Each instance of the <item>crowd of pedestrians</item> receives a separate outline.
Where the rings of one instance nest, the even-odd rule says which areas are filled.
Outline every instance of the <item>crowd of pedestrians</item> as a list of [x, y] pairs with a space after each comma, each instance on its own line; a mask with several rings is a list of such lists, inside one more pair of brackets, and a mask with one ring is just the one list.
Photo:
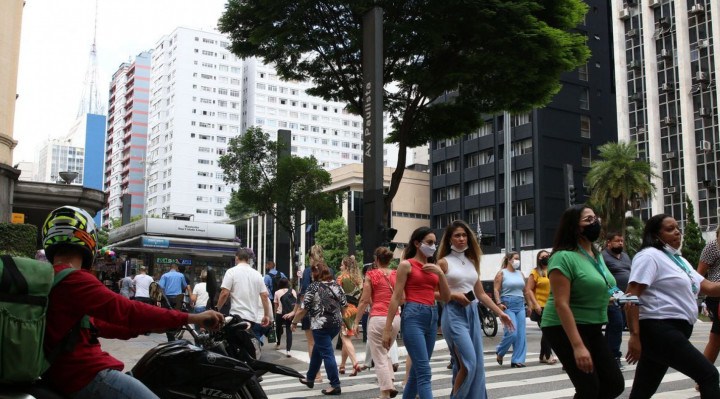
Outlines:
[[[421, 227], [412, 232], [396, 269], [390, 266], [395, 254], [386, 247], [376, 248], [363, 276], [353, 255], [342, 258], [337, 278], [318, 244], [312, 247], [297, 291], [271, 260], [266, 263], [264, 276], [252, 266], [253, 252], [244, 248], [237, 250], [234, 266], [224, 274], [216, 304], [208, 290], [207, 274], [204, 270], [193, 288], [176, 264], [155, 283], [144, 266], [117, 282], [119, 293], [112, 297], [103, 291], [113, 309], [81, 307], [83, 312], [95, 315], [99, 328], [103, 317], [120, 317], [116, 310], [131, 312], [121, 317], [138, 318], [141, 309], [131, 303], [157, 304], [151, 286], [158, 283], [169, 299], [163, 307], [179, 309], [184, 302], [198, 315], [191, 318], [160, 309], [147, 314], [160, 318], [155, 322], [144, 316], [138, 328], [177, 327], [180, 323], [207, 320], [219, 321], [220, 314], [207, 309], [229, 306], [229, 312], [251, 322], [254, 334], [261, 343], [274, 324], [277, 350], [284, 334], [286, 356], [291, 357], [292, 335], [299, 323], [306, 334], [310, 363], [305, 377], [299, 381], [311, 389], [324, 379], [320, 371], [323, 365], [330, 386], [320, 391], [326, 395], [341, 395], [341, 373], [351, 377], [374, 365], [380, 399], [395, 397], [429, 399], [433, 397], [431, 361], [440, 326], [451, 357], [452, 398], [487, 398], [483, 341], [477, 302], [495, 312], [503, 326], [503, 337], [494, 349], [498, 365], [504, 366], [505, 355], [511, 352], [510, 368], [525, 368], [527, 350], [526, 317], [541, 327], [539, 363], [554, 365], [559, 361], [574, 386], [577, 398], [617, 398], [625, 389], [621, 345], [624, 329], [630, 330], [626, 361], [637, 366], [629, 398], [634, 399], [652, 398], [669, 366], [695, 380], [701, 398], [720, 398], [720, 378], [714, 363], [720, 351], [720, 320], [717, 316], [720, 296], [720, 248], [717, 239], [708, 243], [702, 252], [697, 270], [680, 254], [681, 236], [677, 221], [667, 214], [655, 215], [646, 222], [639, 251], [632, 260], [626, 252], [623, 234], [608, 231], [600, 245], [601, 223], [592, 208], [576, 204], [562, 214], [551, 251], [540, 250], [525, 276], [518, 253], [506, 252], [490, 293], [485, 293], [480, 275], [482, 251], [471, 227], [459, 219], [449, 224], [439, 238], [431, 228]], [[47, 260], [55, 264], [83, 269], [89, 260], [85, 245], [56, 247], [52, 232], [70, 215], [84, 221], [89, 218], [77, 208], [65, 207], [55, 211], [59, 215], [54, 227], [45, 228]], [[114, 384], [126, 384], [141, 392], [144, 387], [111, 371], [119, 367], [108, 358], [97, 360], [98, 367], [109, 367], [109, 374], [99, 368], [85, 374], [79, 386], [60, 383], [64, 370], [54, 366], [50, 371], [61, 391], [94, 392], [112, 376]], [[707, 294], [706, 305], [713, 323], [704, 354], [689, 341], [698, 313], [697, 296]], [[366, 315], [367, 352], [363, 366], [358, 359], [353, 342]], [[397, 337], [401, 337], [407, 353], [405, 381], [400, 386], [394, 375], [398, 369]], [[62, 326], [67, 306], [51, 305], [49, 316]], [[339, 365], [335, 358], [334, 339], [342, 347]], [[54, 331], [48, 331], [50, 346], [57, 340]], [[438, 313], [438, 304], [443, 304], [442, 317]], [[353, 369], [346, 373], [348, 359]], [[103, 286], [98, 280], [89, 286]]]

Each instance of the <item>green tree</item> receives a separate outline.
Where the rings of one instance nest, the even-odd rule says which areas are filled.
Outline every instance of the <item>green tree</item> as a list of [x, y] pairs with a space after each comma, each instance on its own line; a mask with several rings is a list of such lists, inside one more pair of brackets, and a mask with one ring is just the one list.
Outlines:
[[224, 182], [238, 185], [238, 190], [233, 193], [235, 203], [240, 204], [241, 209], [249, 209], [259, 214], [266, 214], [272, 216], [280, 227], [291, 236], [291, 248], [295, 248], [296, 238], [294, 232], [301, 225], [299, 215], [302, 210], [308, 210], [321, 218], [337, 216], [338, 207], [333, 194], [321, 191], [332, 182], [329, 173], [321, 168], [313, 157], [303, 158], [294, 156], [282, 157], [279, 161], [277, 155], [281, 144], [270, 140], [269, 135], [256, 127], [251, 127], [245, 133], [230, 140], [227, 153], [219, 158], [219, 164], [224, 172]]
[[108, 245], [109, 233], [109, 231], [105, 228], [103, 228], [98, 230], [98, 240], [97, 247], [98, 249], [106, 247]]
[[236, 220], [241, 220], [249, 217], [253, 210], [248, 206], [240, 201], [239, 197], [235, 195], [235, 190], [233, 190], [228, 204], [225, 208], [226, 213], [231, 219]]
[[625, 251], [632, 259], [638, 251], [641, 245], [644, 226], [643, 222], [640, 218], [634, 217], [628, 217], [626, 220], [626, 226], [624, 236], [624, 243]]
[[638, 157], [637, 146], [635, 142], [620, 142], [616, 143], [607, 143], [599, 147], [599, 154], [600, 160], [593, 161], [587, 177], [587, 181], [590, 187], [590, 201], [602, 218], [605, 231], [625, 231], [626, 221], [625, 216], [628, 211], [634, 211], [638, 206], [640, 201], [649, 199], [654, 195], [655, 185], [649, 180], [655, 176], [652, 164]]
[[[524, 0], [450, 1], [326, 0], [229, 0], [219, 23], [219, 30], [230, 35], [232, 52], [240, 57], [256, 57], [274, 65], [279, 76], [286, 80], [310, 80], [315, 85], [306, 92], [325, 99], [347, 103], [349, 112], [357, 114], [363, 109], [362, 66], [363, 15], [374, 6], [382, 6], [384, 13], [384, 56], [383, 79], [387, 89], [384, 95], [384, 109], [391, 117], [392, 127], [388, 140], [399, 146], [398, 160], [385, 201], [388, 209], [398, 189], [405, 169], [407, 149], [422, 145], [433, 139], [449, 138], [472, 132], [481, 126], [483, 114], [502, 111], [521, 112], [548, 103], [560, 88], [559, 75], [585, 63], [589, 55], [585, 35], [573, 30], [582, 20], [587, 8], [581, 0]], [[444, 101], [452, 91], [452, 101]]]
[[694, 211], [694, 207], [692, 202], [686, 194], [685, 199], [685, 225], [683, 231], [683, 238], [682, 253], [684, 258], [695, 268], [697, 268], [700, 258], [701, 253], [705, 245], [705, 241], [703, 237], [700, 229], [695, 219]]
[[337, 271], [343, 258], [348, 255], [348, 227], [342, 217], [338, 217], [333, 219], [320, 220], [317, 231], [315, 235], [315, 242], [323, 247], [324, 258], [328, 266], [329, 266]]

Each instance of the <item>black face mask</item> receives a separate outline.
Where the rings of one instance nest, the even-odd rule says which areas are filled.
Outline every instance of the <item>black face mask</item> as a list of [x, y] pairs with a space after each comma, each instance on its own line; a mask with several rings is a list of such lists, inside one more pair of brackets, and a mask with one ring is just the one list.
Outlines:
[[599, 237], [601, 229], [600, 221], [596, 220], [596, 221], [589, 225], [585, 226], [581, 234], [583, 236], [591, 242], [595, 242]]
[[610, 251], [617, 255], [621, 254], [623, 251], [623, 247], [613, 247], [615, 248], [610, 248]]
[[543, 266], [547, 266], [548, 264], [548, 258], [543, 258], [541, 259], [540, 259], [539, 263]]

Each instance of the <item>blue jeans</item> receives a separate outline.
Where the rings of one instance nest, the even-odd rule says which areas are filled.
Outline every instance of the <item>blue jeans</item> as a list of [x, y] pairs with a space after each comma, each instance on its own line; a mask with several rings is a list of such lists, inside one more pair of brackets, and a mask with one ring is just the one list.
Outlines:
[[431, 380], [431, 369], [429, 361], [434, 349], [437, 332], [438, 315], [436, 306], [427, 305], [411, 302], [405, 304], [401, 316], [401, 331], [407, 352], [412, 360], [409, 376], [403, 394], [403, 399], [414, 399], [417, 395], [421, 399], [433, 399]]
[[337, 364], [335, 358], [332, 339], [340, 333], [340, 327], [334, 327], [336, 328], [316, 329], [311, 331], [315, 342], [311, 356], [308, 372], [306, 377], [308, 381], [314, 381], [322, 363], [324, 363], [327, 376], [330, 381], [330, 385], [334, 388], [340, 387], [340, 382]]
[[513, 296], [502, 296], [501, 301], [508, 307], [505, 311], [512, 321], [515, 327], [513, 331], [504, 328], [504, 336], [496, 348], [496, 353], [503, 357], [508, 351], [511, 345], [513, 346], [513, 351], [511, 363], [524, 363], [526, 358], [527, 345], [526, 336], [526, 316], [523, 297]]
[[623, 355], [620, 349], [625, 321], [622, 307], [613, 305], [609, 305], [607, 309], [608, 321], [605, 331], [605, 337], [609, 348], [614, 357], [619, 358]]
[[[195, 306], [193, 311], [196, 315], [197, 314], [204, 312], [206, 309], [206, 307], [204, 306]], [[203, 326], [199, 325], [200, 324], [195, 324], [194, 327], [195, 331], [199, 331]]]
[[450, 301], [444, 307], [441, 324], [444, 338], [447, 342], [451, 355], [453, 370], [452, 386], [455, 386], [457, 376], [460, 370], [460, 363], [467, 371], [465, 378], [454, 394], [451, 393], [451, 399], [464, 399], [468, 398], [481, 399], [487, 398], [483, 351], [483, 340], [477, 303], [473, 302], [466, 306], [461, 305], [454, 301]]
[[110, 399], [159, 399], [157, 396], [138, 380], [129, 375], [113, 369], [107, 369], [99, 372], [93, 380], [81, 390], [70, 395], [73, 399], [93, 399], [97, 398]]

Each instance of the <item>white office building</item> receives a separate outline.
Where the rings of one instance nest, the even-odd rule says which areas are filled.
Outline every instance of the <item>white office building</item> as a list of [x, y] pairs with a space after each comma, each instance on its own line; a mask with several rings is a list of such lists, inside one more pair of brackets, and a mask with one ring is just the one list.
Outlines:
[[83, 170], [85, 150], [82, 146], [73, 145], [67, 137], [61, 139], [49, 139], [39, 147], [36, 161], [37, 167], [37, 172], [33, 180], [38, 182], [55, 183], [62, 182], [59, 172], [78, 172], [77, 177], [72, 184], [83, 185]]
[[[222, 34], [185, 28], [178, 28], [158, 41], [152, 53], [145, 181], [147, 194], [146, 214], [169, 218], [181, 218], [212, 222], [226, 219], [225, 211], [232, 189], [224, 183], [222, 170], [218, 164], [218, 158], [225, 153], [229, 140], [253, 126], [260, 126], [275, 139], [278, 129], [289, 129], [292, 134], [291, 153], [298, 156], [314, 156], [325, 169], [332, 169], [351, 163], [362, 162], [361, 117], [347, 112], [343, 103], [325, 101], [304, 93], [310, 86], [308, 82], [281, 81], [273, 68], [256, 59], [241, 60], [229, 52], [229, 39]], [[390, 159], [397, 159], [393, 145], [387, 147]]]
[[718, 128], [718, 92], [716, 83], [720, 56], [714, 49], [714, 43], [720, 31], [720, 18], [715, 17], [717, 1], [707, 0], [611, 0], [612, 29], [614, 37], [615, 81], [618, 111], [617, 125], [619, 140], [637, 140], [640, 156], [654, 163], [659, 177], [653, 181], [658, 189], [655, 197], [644, 206], [641, 217], [645, 219], [654, 214], [663, 213], [671, 214], [683, 225], [685, 221], [684, 200], [686, 195], [694, 202], [695, 216], [704, 231], [713, 231], [717, 228], [720, 205], [718, 201], [718, 185], [720, 181], [720, 139]]

